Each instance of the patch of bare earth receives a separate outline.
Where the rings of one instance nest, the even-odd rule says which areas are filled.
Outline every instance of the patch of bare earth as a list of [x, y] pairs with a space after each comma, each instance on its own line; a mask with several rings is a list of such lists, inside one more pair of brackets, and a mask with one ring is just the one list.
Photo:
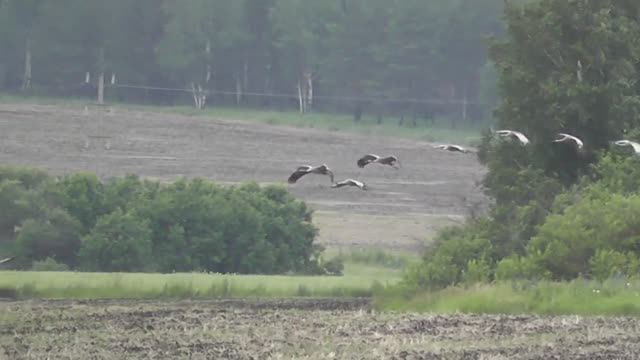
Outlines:
[[[399, 250], [418, 250], [440, 226], [461, 221], [473, 206], [485, 202], [480, 191], [475, 185], [485, 173], [473, 154], [448, 153], [433, 149], [428, 142], [376, 137], [217, 119], [201, 116], [196, 117], [164, 113], [133, 111], [107, 107], [73, 107], [21, 104], [0, 104], [0, 163], [41, 167], [58, 175], [79, 170], [93, 171], [103, 178], [131, 173], [162, 180], [172, 180], [178, 177], [203, 177], [220, 182], [231, 183], [250, 181], [286, 184], [287, 177], [299, 165], [325, 163], [334, 170], [337, 179], [356, 178], [366, 182], [372, 190], [364, 192], [356, 188], [331, 189], [328, 177], [309, 175], [289, 187], [292, 193], [308, 202], [317, 211], [314, 222], [320, 227], [319, 242], [332, 246], [371, 246]], [[396, 154], [404, 166], [399, 170], [374, 164], [361, 169], [356, 166], [356, 160], [365, 153]]]
[[145, 359], [150, 358], [193, 359], [448, 359], [637, 359], [640, 354], [640, 322], [634, 318], [507, 316], [386, 314], [372, 311], [365, 300], [308, 299], [282, 300], [231, 300], [166, 303], [146, 301], [37, 301], [0, 303], [0, 359]]

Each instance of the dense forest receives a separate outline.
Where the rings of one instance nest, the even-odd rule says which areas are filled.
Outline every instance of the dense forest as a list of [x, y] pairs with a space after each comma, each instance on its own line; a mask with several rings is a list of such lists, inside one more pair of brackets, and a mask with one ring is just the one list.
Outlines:
[[[98, 84], [103, 78], [108, 96], [121, 101], [163, 104], [192, 103], [201, 106], [228, 105], [351, 113], [357, 121], [363, 114], [410, 116], [419, 119], [443, 118], [473, 122], [488, 117], [495, 104], [495, 73], [486, 56], [487, 38], [503, 34], [502, 15], [505, 0], [328, 0], [324, 1], [280, 0], [0, 0], [0, 90], [52, 96], [95, 96]], [[153, 87], [149, 89], [131, 88], [126, 85]]]

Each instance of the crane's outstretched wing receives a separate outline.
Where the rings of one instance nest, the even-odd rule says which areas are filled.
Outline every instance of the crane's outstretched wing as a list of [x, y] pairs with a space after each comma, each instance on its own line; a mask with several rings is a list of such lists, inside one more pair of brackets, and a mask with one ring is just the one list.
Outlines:
[[342, 180], [344, 181], [337, 182], [331, 185], [333, 186], [330, 187], [335, 188], [339, 188], [345, 186], [350, 185], [349, 181], [347, 180]]
[[300, 166], [302, 167], [298, 167], [298, 169], [290, 175], [288, 179], [288, 183], [292, 184], [297, 182], [301, 177], [309, 173], [311, 168], [310, 166]]
[[513, 133], [523, 145], [527, 145], [529, 142], [529, 140], [525, 135], [520, 132], [514, 131]]
[[378, 160], [379, 163], [385, 165], [389, 165], [397, 169], [397, 167], [398, 166], [395, 166], [400, 164], [399, 159], [395, 156], [388, 156]]
[[11, 261], [16, 257], [10, 257], [8, 258], [7, 258], [0, 260], [0, 264], [3, 264]]
[[636, 154], [640, 154], [640, 144], [636, 142], [630, 141], [628, 143], [633, 149]]
[[330, 187], [335, 188], [339, 188], [345, 186], [354, 186], [359, 188], [362, 190], [367, 190], [367, 188], [366, 184], [360, 181], [352, 179], [348, 179], [335, 183]]
[[368, 164], [380, 158], [378, 156], [374, 154], [367, 154], [358, 160], [357, 163], [358, 167], [363, 168]]
[[328, 175], [330, 178], [331, 185], [332, 184], [334, 183], [334, 175], [330, 168], [325, 164], [318, 166], [309, 170], [309, 172], [316, 174], [324, 175]]

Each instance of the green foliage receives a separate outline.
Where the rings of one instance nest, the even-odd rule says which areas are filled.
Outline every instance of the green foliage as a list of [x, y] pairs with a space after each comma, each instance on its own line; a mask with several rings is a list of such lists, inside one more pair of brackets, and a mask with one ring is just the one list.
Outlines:
[[30, 271], [52, 271], [57, 272], [66, 271], [70, 270], [69, 266], [63, 263], [59, 263], [55, 261], [56, 260], [50, 257], [48, 257], [41, 261], [34, 261], [31, 267]]
[[466, 268], [466, 271], [463, 272], [462, 278], [462, 282], [469, 285], [472, 284], [487, 282], [490, 279], [491, 269], [490, 265], [484, 260], [477, 260], [473, 259], [468, 261]]
[[632, 252], [624, 253], [609, 249], [598, 249], [589, 261], [591, 268], [591, 272], [593, 277], [598, 280], [603, 281], [609, 278], [620, 275], [630, 277], [638, 274], [639, 264], [637, 256]]
[[21, 222], [21, 228], [14, 244], [15, 252], [17, 258], [16, 262], [25, 266], [36, 260], [43, 260], [49, 257], [53, 258], [58, 262], [66, 264], [73, 268], [77, 263], [77, 253], [80, 247], [81, 224], [74, 218], [64, 210], [59, 208], [46, 209], [38, 218], [29, 218]]
[[344, 264], [342, 260], [341, 259], [336, 257], [326, 261], [322, 263], [322, 266], [327, 274], [330, 275], [343, 275], [344, 268]]
[[[99, 271], [153, 271], [168, 272], [197, 270], [230, 273], [282, 273], [289, 272], [318, 274], [326, 272], [319, 263], [322, 248], [313, 243], [318, 230], [311, 224], [311, 210], [302, 202], [297, 200], [281, 186], [259, 186], [255, 183], [232, 187], [223, 187], [202, 179], [182, 180], [162, 187], [158, 182], [143, 181], [135, 176], [111, 179], [103, 184], [92, 174], [80, 173], [67, 175], [56, 181], [52, 178], [44, 177], [38, 172], [0, 167], [0, 207], [7, 210], [0, 213], [0, 229], [18, 257], [16, 264], [26, 268], [33, 262], [50, 257], [75, 269], [79, 263], [81, 269]], [[336, 262], [332, 271], [340, 270]]]
[[630, 252], [638, 252], [640, 248], [640, 237], [634, 232], [640, 225], [640, 195], [634, 195], [627, 197], [612, 195], [608, 198], [604, 199], [584, 197], [575, 204], [568, 207], [562, 213], [549, 215], [536, 236], [531, 240], [528, 250], [529, 257], [540, 267], [549, 271], [555, 279], [567, 279], [589, 274], [589, 261], [596, 253], [597, 249], [609, 249], [625, 253]]
[[[636, 21], [639, 5], [597, 2], [579, 0], [573, 3], [544, 0], [522, 4], [508, 3], [505, 14], [508, 30], [507, 40], [492, 43], [489, 54], [497, 69], [502, 100], [496, 113], [499, 127], [518, 129], [527, 134], [531, 141], [527, 163], [567, 184], [574, 183], [595, 159], [595, 153], [609, 146], [609, 141], [622, 136], [622, 130], [637, 126], [640, 118], [640, 98], [633, 80], [637, 77], [640, 54], [640, 27]], [[574, 147], [550, 142], [557, 132], [566, 132], [580, 137], [585, 143], [585, 151], [577, 152]], [[500, 162], [501, 166], [512, 167], [513, 161], [505, 157]]]
[[[458, 230], [442, 232], [433, 248], [428, 250], [423, 263], [408, 273], [405, 282], [414, 288], [438, 289], [463, 282], [524, 279], [572, 279], [580, 276], [604, 279], [615, 275], [632, 276], [636, 273], [640, 244], [637, 230], [640, 226], [640, 169], [637, 155], [629, 156], [630, 148], [613, 148], [611, 142], [623, 138], [637, 140], [640, 134], [640, 90], [635, 81], [640, 70], [640, 3], [610, 3], [579, 0], [570, 3], [550, 0], [520, 3], [506, 2], [505, 17], [508, 32], [505, 41], [492, 41], [489, 51], [490, 62], [498, 75], [498, 91], [501, 97], [496, 114], [499, 127], [521, 131], [532, 141], [527, 145], [486, 132], [478, 152], [478, 159], [487, 166], [488, 172], [483, 181], [486, 194], [494, 200], [487, 218], [473, 220]], [[559, 131], [576, 135], [584, 141], [585, 147], [579, 150], [574, 146], [551, 142]]]
[[536, 277], [539, 272], [529, 259], [515, 255], [513, 256], [505, 257], [496, 264], [495, 275], [495, 279], [499, 281], [510, 280], [522, 280]]
[[98, 219], [97, 223], [90, 233], [82, 239], [82, 245], [79, 252], [79, 259], [82, 269], [86, 271], [118, 271], [122, 272], [141, 271], [145, 270], [149, 267], [151, 254], [151, 231], [147, 221], [129, 213], [124, 213], [119, 209]]
[[426, 253], [422, 263], [410, 267], [405, 278], [405, 282], [409, 286], [424, 289], [441, 288], [461, 282], [471, 259], [480, 259], [479, 262], [470, 262], [474, 267], [487, 265], [493, 261], [494, 252], [486, 230], [487, 221], [479, 221], [464, 227], [455, 227], [443, 230], [439, 233], [432, 247]]
[[104, 193], [103, 186], [94, 174], [84, 173], [76, 173], [66, 176], [61, 179], [59, 186], [62, 196], [62, 202], [63, 206], [70, 214], [81, 222], [85, 232], [89, 231], [95, 224], [97, 218], [105, 213], [104, 203]]

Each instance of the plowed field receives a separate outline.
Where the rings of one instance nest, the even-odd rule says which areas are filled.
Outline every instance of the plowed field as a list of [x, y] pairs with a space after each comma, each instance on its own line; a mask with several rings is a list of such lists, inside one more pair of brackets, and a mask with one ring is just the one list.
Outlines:
[[[372, 247], [416, 251], [442, 225], [461, 220], [473, 206], [484, 202], [479, 189], [475, 185], [484, 173], [474, 154], [451, 153], [433, 149], [429, 143], [395, 138], [386, 138], [244, 122], [240, 120], [127, 110], [121, 108], [41, 105], [5, 103], [0, 105], [0, 164], [11, 164], [37, 166], [58, 174], [81, 170], [96, 172], [102, 178], [130, 173], [169, 181], [180, 176], [208, 178], [220, 182], [235, 183], [253, 180], [262, 183], [286, 183], [287, 176], [299, 165], [325, 163], [334, 170], [337, 181], [351, 177], [365, 181], [371, 189], [365, 192], [355, 188], [330, 189], [328, 177], [309, 175], [289, 187], [293, 194], [309, 202], [316, 211], [315, 222], [320, 228], [319, 241], [331, 247]], [[371, 165], [361, 169], [356, 166], [356, 160], [367, 152], [382, 155], [394, 154], [401, 159], [402, 168], [398, 170], [378, 165]]]
[[41, 301], [0, 303], [0, 359], [297, 359], [637, 359], [640, 354], [640, 322], [634, 318], [565, 317], [389, 314], [372, 312], [365, 300], [309, 299], [283, 300], [231, 300], [169, 303], [134, 301]]

